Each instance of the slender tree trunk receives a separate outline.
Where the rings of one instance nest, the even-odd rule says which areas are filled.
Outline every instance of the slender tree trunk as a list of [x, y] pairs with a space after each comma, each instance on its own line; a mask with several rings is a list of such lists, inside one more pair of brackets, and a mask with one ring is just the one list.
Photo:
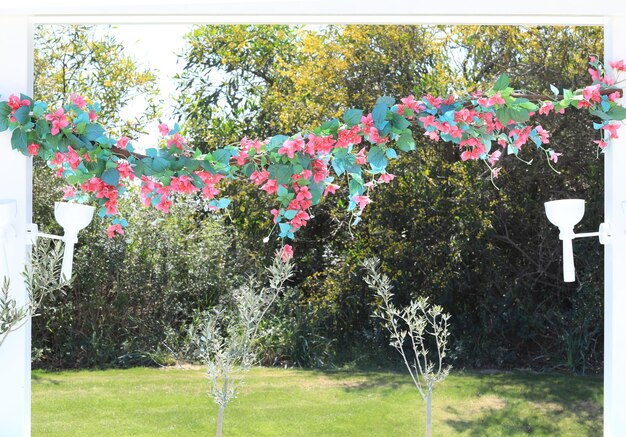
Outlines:
[[223, 421], [224, 409], [225, 409], [223, 405], [220, 405], [219, 408], [218, 413], [217, 424], [216, 437], [222, 437], [222, 429]]
[[432, 391], [429, 390], [427, 393], [426, 400], [426, 429], [425, 436], [427, 437], [431, 437], [432, 435]]

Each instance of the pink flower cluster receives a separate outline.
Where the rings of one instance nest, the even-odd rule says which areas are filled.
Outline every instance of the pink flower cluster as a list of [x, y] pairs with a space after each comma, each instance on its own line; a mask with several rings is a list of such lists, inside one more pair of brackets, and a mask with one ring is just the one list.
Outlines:
[[10, 118], [10, 122], [15, 122], [17, 121], [14, 116], [15, 112], [19, 109], [24, 106], [30, 106], [30, 101], [26, 99], [21, 99], [15, 95], [10, 95], [7, 102], [8, 106], [11, 108]]

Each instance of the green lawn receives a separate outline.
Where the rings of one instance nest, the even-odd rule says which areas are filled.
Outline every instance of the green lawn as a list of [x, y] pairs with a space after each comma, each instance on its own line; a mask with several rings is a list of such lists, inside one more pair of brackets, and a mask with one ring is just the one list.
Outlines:
[[[406, 375], [400, 373], [345, 371], [331, 372], [258, 368], [252, 371], [240, 396], [225, 411], [224, 436], [423, 436], [424, 404]], [[137, 368], [128, 370], [86, 371], [53, 373], [37, 371], [33, 373], [33, 436], [214, 436], [216, 407], [207, 394], [208, 386], [202, 370], [156, 369]], [[454, 373], [434, 391], [434, 436], [599, 436], [602, 431], [602, 379], [598, 377], [529, 374], [516, 372], [485, 375], [474, 373]]]

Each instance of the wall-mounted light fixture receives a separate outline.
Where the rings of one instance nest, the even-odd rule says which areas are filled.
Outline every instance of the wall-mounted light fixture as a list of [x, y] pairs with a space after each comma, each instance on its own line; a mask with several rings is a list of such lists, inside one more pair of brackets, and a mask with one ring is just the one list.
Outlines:
[[78, 233], [90, 224], [94, 216], [95, 208], [91, 206], [76, 203], [64, 202], [55, 202], [54, 214], [56, 221], [64, 228], [64, 236], [58, 236], [39, 232], [37, 224], [31, 224], [27, 230], [29, 235], [28, 244], [34, 244], [38, 237], [48, 238], [61, 240], [65, 243], [61, 274], [61, 281], [71, 279], [73, 262], [74, 247], [78, 240]]
[[550, 222], [558, 227], [560, 231], [559, 237], [563, 242], [563, 274], [565, 282], [575, 282], [575, 270], [572, 241], [575, 238], [598, 236], [601, 244], [607, 244], [610, 240], [610, 226], [606, 223], [601, 224], [598, 232], [584, 233], [575, 234], [573, 229], [576, 224], [581, 221], [584, 215], [585, 207], [585, 201], [582, 199], [568, 199], [547, 202], [544, 204], [547, 217]]

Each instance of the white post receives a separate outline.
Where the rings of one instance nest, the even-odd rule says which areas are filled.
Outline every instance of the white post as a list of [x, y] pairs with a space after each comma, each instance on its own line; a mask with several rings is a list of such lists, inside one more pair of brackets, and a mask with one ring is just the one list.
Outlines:
[[[604, 435], [610, 437], [623, 436], [626, 429], [626, 318], [624, 314], [626, 310], [626, 155], [626, 129], [622, 128], [618, 131], [620, 138], [612, 141], [605, 155], [605, 222], [610, 223], [612, 238], [609, 244], [605, 245], [605, 283], [604, 362]], [[604, 56], [606, 61], [626, 59], [626, 16], [607, 17], [605, 23], [605, 52]]]
[[[30, 436], [31, 388], [30, 380], [31, 358], [31, 326], [29, 321], [22, 328], [10, 334], [0, 348], [0, 436], [9, 436], [13, 437]], [[7, 250], [11, 293], [20, 305], [25, 302], [26, 296], [23, 279], [20, 274], [24, 269], [26, 256], [25, 235], [25, 225], [31, 222], [32, 204], [32, 187], [31, 160], [12, 150], [10, 143], [10, 135], [5, 132], [0, 135], [0, 199], [15, 199], [17, 203], [17, 214], [14, 225], [16, 232], [14, 237], [9, 238]], [[0, 16], [0, 92], [4, 100], [12, 93], [23, 93], [32, 95], [32, 29], [28, 16], [5, 16]]]

